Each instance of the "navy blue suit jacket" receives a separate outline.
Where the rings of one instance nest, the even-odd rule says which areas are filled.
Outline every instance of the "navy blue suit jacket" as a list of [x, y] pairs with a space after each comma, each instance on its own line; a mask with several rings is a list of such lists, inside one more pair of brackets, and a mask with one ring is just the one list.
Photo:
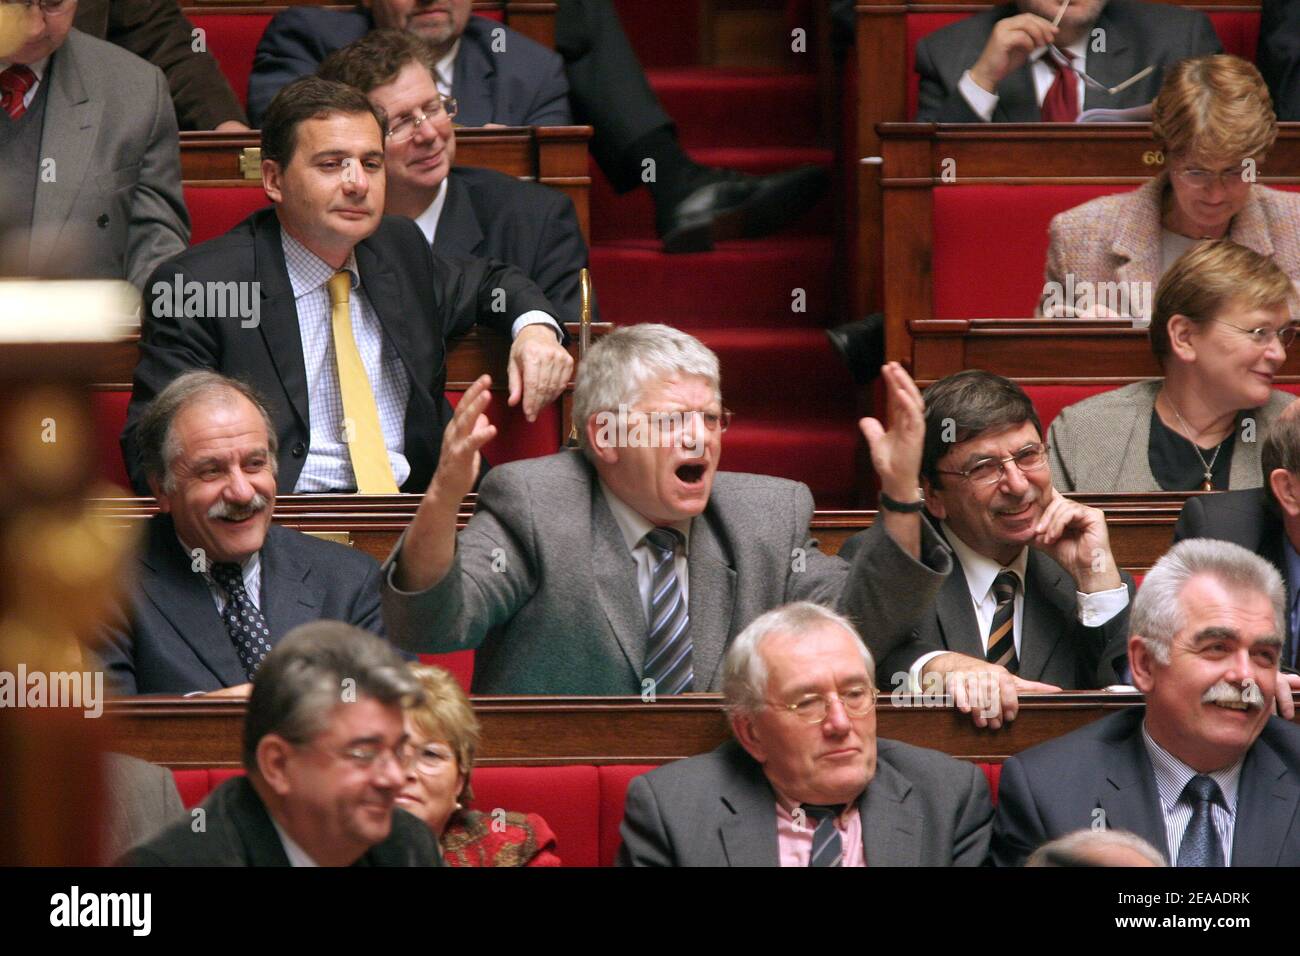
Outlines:
[[[495, 21], [472, 15], [462, 37], [454, 66], [453, 94], [458, 104], [457, 122], [468, 127], [496, 123], [511, 126], [555, 126], [572, 124], [563, 60], [557, 53]], [[326, 56], [376, 29], [371, 12], [360, 6], [350, 11], [337, 11], [308, 6], [294, 6], [273, 17], [257, 47], [248, 87], [248, 111], [252, 124], [257, 128], [274, 95], [291, 80], [315, 73]]]

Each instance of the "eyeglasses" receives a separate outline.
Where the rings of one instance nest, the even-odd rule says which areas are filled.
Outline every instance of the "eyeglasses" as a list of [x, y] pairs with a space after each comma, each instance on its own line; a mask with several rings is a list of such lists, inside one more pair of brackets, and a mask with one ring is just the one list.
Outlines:
[[1208, 319], [1213, 323], [1223, 325], [1251, 338], [1253, 344], [1262, 349], [1268, 348], [1272, 343], [1274, 339], [1278, 340], [1285, 351], [1294, 341], [1297, 334], [1297, 325], [1289, 324], [1278, 329], [1266, 326], [1262, 326], [1251, 329], [1245, 329], [1225, 321], [1214, 319]]
[[871, 712], [876, 702], [876, 688], [871, 685], [853, 685], [840, 693], [820, 694], [806, 694], [793, 704], [772, 702], [776, 707], [790, 711], [801, 721], [811, 724], [819, 724], [825, 721], [829, 713], [829, 699], [838, 699], [848, 715], [852, 717], [861, 717]]
[[1006, 463], [1015, 462], [1020, 471], [1026, 473], [1036, 472], [1047, 466], [1048, 445], [1044, 443], [1034, 443], [1026, 446], [1014, 454], [1005, 458], [987, 458], [978, 461], [969, 468], [961, 471], [938, 470], [938, 473], [963, 477], [977, 485], [991, 485], [1000, 481], [1004, 476]]
[[648, 417], [650, 422], [661, 434], [670, 436], [676, 434], [679, 429], [684, 429], [695, 415], [699, 416], [706, 430], [726, 432], [734, 419], [734, 412], [724, 408], [719, 413], [703, 410], [641, 411]]
[[54, 16], [70, 12], [74, 5], [66, 0], [18, 0], [14, 4], [28, 7], [38, 6], [43, 15]]
[[425, 104], [419, 109], [399, 117], [389, 127], [387, 137], [391, 143], [398, 144], [408, 141], [414, 134], [417, 128], [426, 121], [434, 121], [445, 115], [449, 118], [455, 116], [458, 108], [456, 100], [450, 97], [441, 97]]
[[407, 741], [403, 742], [391, 748], [375, 744], [363, 744], [347, 747], [334, 753], [350, 762], [360, 769], [371, 770], [386, 754], [391, 755], [404, 773], [416, 758], [415, 748]]
[[1237, 166], [1217, 172], [1198, 168], [1189, 168], [1173, 169], [1172, 173], [1177, 176], [1190, 187], [1197, 190], [1209, 190], [1216, 182], [1226, 188], [1248, 185], [1252, 181], [1248, 177], [1254, 168], [1254, 164], [1242, 163]]
[[426, 745], [415, 750], [413, 763], [416, 771], [425, 775], [434, 775], [442, 771], [449, 762], [455, 763], [456, 757], [448, 749], [431, 745]]
[[1047, 51], [1056, 62], [1080, 76], [1087, 86], [1110, 95], [1116, 95], [1147, 76], [1154, 71], [1154, 66], [1148, 66], [1134, 75], [1113, 87], [1108, 87], [1090, 76], [1080, 68], [1074, 66], [1071, 60], [1054, 45], [1048, 44]]

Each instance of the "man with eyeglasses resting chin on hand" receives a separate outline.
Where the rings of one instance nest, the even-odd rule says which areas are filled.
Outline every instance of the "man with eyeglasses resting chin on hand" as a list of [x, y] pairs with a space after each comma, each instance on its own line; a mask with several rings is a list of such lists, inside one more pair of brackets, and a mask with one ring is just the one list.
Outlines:
[[[1017, 715], [1019, 694], [1102, 687], [1123, 681], [1126, 663], [1127, 618], [1133, 581], [1119, 570], [1112, 555], [1103, 511], [1065, 498], [1054, 489], [1038, 416], [1027, 394], [1011, 380], [978, 370], [967, 370], [934, 383], [926, 391], [924, 449], [916, 482], [924, 491], [924, 505], [881, 498], [881, 515], [905, 509], [906, 517], [922, 526], [933, 522], [952, 551], [954, 567], [933, 601], [904, 600], [912, 615], [898, 629], [868, 628], [863, 635], [880, 664], [880, 687], [889, 690], [951, 694], [958, 709], [971, 714], [977, 726], [997, 728]], [[881, 523], [848, 539], [839, 554], [849, 560], [885, 533]]]

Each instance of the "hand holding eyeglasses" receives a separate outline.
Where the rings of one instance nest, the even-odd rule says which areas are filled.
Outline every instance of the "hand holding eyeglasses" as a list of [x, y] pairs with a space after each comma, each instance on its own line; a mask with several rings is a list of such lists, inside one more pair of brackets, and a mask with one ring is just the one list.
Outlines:
[[1009, 75], [1025, 65], [1034, 50], [1055, 43], [1060, 27], [1034, 13], [1022, 13], [999, 21], [994, 27], [979, 58], [970, 71], [972, 79], [982, 88], [990, 93], [996, 92], [997, 86]]

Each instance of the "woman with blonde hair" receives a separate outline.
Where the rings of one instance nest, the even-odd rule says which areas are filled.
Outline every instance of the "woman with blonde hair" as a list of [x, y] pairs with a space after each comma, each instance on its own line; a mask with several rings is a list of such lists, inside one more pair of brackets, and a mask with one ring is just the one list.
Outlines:
[[450, 673], [436, 666], [417, 666], [410, 668], [425, 692], [425, 701], [406, 710], [406, 727], [415, 754], [397, 801], [401, 807], [424, 821], [439, 840], [445, 861], [451, 866], [558, 866], [561, 862], [556, 852], [556, 838], [544, 820], [536, 814], [513, 812], [487, 814], [468, 808], [473, 798], [470, 777], [480, 736], [480, 725], [467, 696]]
[[1053, 218], [1039, 313], [1048, 317], [1150, 316], [1154, 288], [1173, 262], [1199, 240], [1225, 238], [1274, 260], [1292, 280], [1300, 276], [1300, 196], [1254, 183], [1277, 137], [1277, 123], [1266, 84], [1253, 64], [1234, 56], [1223, 54], [1186, 59], [1169, 69], [1153, 107], [1152, 134], [1163, 155], [1165, 170], [1135, 191], [1097, 198]]

